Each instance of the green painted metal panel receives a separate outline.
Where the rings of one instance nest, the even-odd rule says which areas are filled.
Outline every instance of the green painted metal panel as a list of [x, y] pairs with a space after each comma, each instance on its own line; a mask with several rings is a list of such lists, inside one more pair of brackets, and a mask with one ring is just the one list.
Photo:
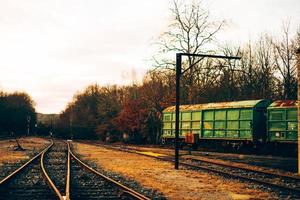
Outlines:
[[163, 133], [163, 135], [168, 135], [168, 136], [172, 135], [172, 131], [170, 130], [164, 130]]
[[190, 122], [182, 122], [182, 124], [181, 128], [184, 129], [190, 129], [191, 127], [190, 126]]
[[200, 129], [201, 127], [201, 123], [197, 121], [198, 122], [192, 122], [192, 129]]
[[252, 138], [252, 131], [248, 130], [241, 130], [240, 133], [240, 138]]
[[237, 130], [228, 130], [227, 133], [227, 137], [230, 138], [238, 138], [239, 136], [239, 131]]
[[290, 131], [297, 131], [298, 127], [298, 125], [297, 127], [298, 122], [292, 121], [294, 122], [290, 121], [288, 122], [287, 123], [287, 130]]
[[171, 114], [170, 113], [166, 113], [164, 114], [163, 115], [163, 120], [166, 121], [171, 121]]
[[226, 127], [226, 121], [216, 121], [215, 124], [214, 129], [223, 129], [223, 131]]
[[206, 129], [213, 129], [213, 121], [208, 121], [210, 122], [203, 122], [203, 128]]
[[290, 140], [297, 141], [298, 140], [297, 136], [298, 138], [297, 133], [297, 131], [288, 131], [286, 137], [289, 141]]
[[211, 111], [203, 111], [203, 120], [213, 120], [214, 118], [214, 111], [213, 110]]
[[273, 103], [272, 103], [270, 107], [268, 107], [268, 117], [267, 121], [268, 127], [267, 133], [268, 137], [268, 140], [272, 142], [274, 141], [285, 142], [283, 141], [297, 142], [297, 132], [298, 128], [297, 115], [297, 106], [296, 108], [297, 102], [295, 101], [290, 100], [286, 101], [277, 101]]
[[182, 121], [190, 121], [191, 119], [191, 113], [189, 112], [185, 112], [183, 113], [182, 114]]
[[291, 110], [287, 110], [287, 120], [290, 120], [297, 121], [297, 110], [295, 109], [289, 109]]
[[240, 119], [247, 119], [251, 120], [252, 119], [252, 115], [253, 111], [250, 109], [242, 109], [240, 112]]
[[212, 138], [213, 136], [213, 131], [211, 130], [204, 130], [203, 133], [203, 137], [206, 138]]
[[171, 129], [172, 127], [171, 128], [171, 123], [164, 122], [166, 123], [163, 124], [163, 128], [166, 129]]
[[246, 129], [250, 130], [252, 125], [251, 126], [252, 122], [253, 121], [240, 121], [240, 129]]
[[223, 138], [227, 135], [226, 134], [225, 131], [223, 131], [215, 130], [214, 133], [214, 137]]
[[215, 120], [226, 120], [226, 110], [216, 110], [215, 113]]
[[201, 112], [192, 112], [192, 120], [195, 121], [200, 121], [201, 119]]
[[269, 131], [282, 131], [286, 130], [285, 124], [287, 123], [280, 121], [278, 122], [269, 122]]
[[233, 110], [228, 110], [227, 115], [227, 120], [238, 120], [239, 118], [239, 110], [235, 109]]
[[227, 129], [238, 129], [239, 127], [239, 122], [237, 121], [227, 121]]
[[285, 110], [271, 110], [273, 111], [269, 111], [269, 119], [272, 120], [285, 120]]
[[[172, 113], [172, 121], [176, 121], [176, 117], [175, 113]], [[179, 117], [180, 120], [181, 118], [181, 116], [180, 118], [181, 114], [180, 112]]]
[[181, 132], [181, 134], [185, 134], [190, 132], [190, 129], [182, 129]]

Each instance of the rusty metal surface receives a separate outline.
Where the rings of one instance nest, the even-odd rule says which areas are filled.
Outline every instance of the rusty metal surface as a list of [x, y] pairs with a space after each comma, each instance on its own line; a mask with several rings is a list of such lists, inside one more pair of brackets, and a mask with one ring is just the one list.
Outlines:
[[[57, 187], [54, 183], [52, 179], [50, 177], [45, 167], [44, 162], [45, 152], [46, 154], [47, 150], [51, 148], [50, 146], [48, 149], [41, 154], [40, 164], [42, 171], [43, 174], [51, 188], [55, 192], [56, 196], [59, 200], [65, 200], [63, 196], [60, 192]], [[53, 145], [53, 142], [52, 143]]]
[[69, 142], [67, 142], [68, 148], [68, 152], [67, 167], [67, 171], [66, 186], [66, 195], [65, 200], [70, 200], [70, 173], [71, 175], [70, 168], [70, 158], [71, 160], [70, 153], [70, 147]]
[[278, 101], [274, 101], [268, 108], [268, 109], [271, 108], [271, 109], [274, 108], [297, 108], [298, 104], [298, 101], [296, 100], [276, 100]]
[[[145, 200], [149, 200], [151, 199], [130, 188], [113, 179], [108, 177], [102, 173], [94, 169], [86, 164], [75, 155], [72, 151], [69, 145], [68, 148], [69, 146], [68, 150], [70, 154], [75, 160], [77, 162], [85, 168], [94, 174], [97, 175], [102, 178], [120, 188], [122, 191], [123, 192], [129, 195], [130, 198], [128, 199]], [[69, 142], [67, 143], [69, 144]]]
[[[201, 104], [185, 105], [181, 105], [180, 107], [180, 111], [191, 111], [198, 110], [215, 109], [219, 109], [238, 108], [252, 108], [256, 106], [258, 104], [266, 100], [249, 100], [245, 101], [239, 101], [227, 102], [213, 103]], [[162, 112], [174, 112], [175, 110], [175, 106], [171, 106], [167, 108]]]

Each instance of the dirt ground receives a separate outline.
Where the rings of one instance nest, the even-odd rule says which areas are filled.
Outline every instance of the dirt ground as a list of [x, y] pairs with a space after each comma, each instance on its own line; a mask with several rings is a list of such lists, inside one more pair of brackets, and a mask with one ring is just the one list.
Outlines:
[[172, 163], [161, 161], [147, 157], [129, 153], [105, 149], [105, 148], [93, 145], [80, 143], [74, 143], [74, 150], [83, 156], [83, 158], [92, 161], [105, 170], [112, 171], [130, 179], [133, 179], [143, 186], [148, 188], [152, 188], [161, 192], [169, 199], [181, 200], [194, 199], [203, 199], [207, 200], [212, 199], [224, 200], [231, 199], [239, 200], [254, 199], [277, 199], [277, 197], [270, 193], [257, 189], [250, 189], [246, 184], [233, 180], [229, 180], [215, 175], [183, 169], [176, 171]]
[[[193, 152], [193, 155], [188, 155], [188, 151], [184, 150], [181, 150], [181, 154], [180, 152], [182, 158], [189, 158], [197, 160], [201, 160], [213, 162], [215, 161], [221, 163], [226, 164], [230, 164], [238, 167], [242, 167], [248, 169], [261, 170], [267, 172], [275, 173], [279, 173], [287, 175], [298, 175], [291, 172], [289, 172], [277, 169], [268, 168], [259, 166], [249, 165], [249, 164], [233, 162], [219, 159], [215, 158], [211, 158], [197, 155], [197, 152]], [[139, 151], [151, 152], [163, 154], [168, 155], [174, 155], [174, 150], [169, 149], [165, 149], [146, 147], [142, 147], [128, 146], [131, 148], [136, 149]], [[239, 159], [243, 159], [244, 155], [239, 155]], [[230, 154], [227, 155], [231, 156]]]
[[25, 137], [27, 138], [22, 138], [18, 139], [19, 142], [22, 148], [24, 148], [24, 151], [15, 151], [15, 149], [17, 145], [16, 141], [14, 139], [2, 140], [0, 142], [0, 167], [5, 164], [8, 163], [16, 163], [20, 161], [25, 159], [29, 159], [30, 155], [32, 155], [37, 152], [38, 152], [48, 144], [49, 144], [49, 141], [45, 139], [32, 137]]

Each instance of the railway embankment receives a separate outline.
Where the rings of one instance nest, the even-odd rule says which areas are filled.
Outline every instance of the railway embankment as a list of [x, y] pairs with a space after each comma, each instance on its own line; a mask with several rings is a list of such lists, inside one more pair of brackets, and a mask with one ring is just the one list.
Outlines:
[[168, 199], [275, 199], [280, 198], [277, 193], [271, 190], [267, 190], [255, 184], [247, 182], [243, 182], [234, 179], [230, 179], [210, 173], [182, 168], [178, 171], [174, 170], [173, 163], [162, 161], [152, 158], [126, 152], [122, 152], [102, 147], [98, 145], [78, 143], [73, 145], [75, 151], [82, 156], [83, 159], [94, 162], [97, 166], [103, 170], [115, 173], [137, 182], [144, 187], [159, 191]]

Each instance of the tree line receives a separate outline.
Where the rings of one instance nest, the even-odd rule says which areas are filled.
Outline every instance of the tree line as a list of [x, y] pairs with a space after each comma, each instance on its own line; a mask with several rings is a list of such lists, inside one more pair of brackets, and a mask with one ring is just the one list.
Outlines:
[[174, 101], [174, 82], [173, 77], [167, 74], [163, 74], [156, 72], [149, 72], [145, 77], [142, 84], [134, 84], [130, 86], [100, 86], [96, 84], [88, 86], [84, 91], [75, 95], [72, 101], [61, 114], [54, 132], [57, 136], [81, 139], [93, 139], [98, 138], [103, 140], [116, 141], [125, 138], [129, 141], [141, 143], [142, 142], [154, 143], [159, 140], [159, 133], [161, 129], [161, 114], [163, 109], [167, 106], [171, 105]]
[[241, 60], [230, 61], [217, 59], [188, 57], [182, 63], [184, 72], [181, 77], [181, 104], [188, 104], [255, 99], [297, 99], [296, 57], [295, 49], [300, 46], [300, 30], [296, 35], [291, 36], [288, 22], [283, 25], [281, 38], [275, 38], [268, 34], [262, 34], [258, 40], [241, 46], [226, 44], [221, 45], [216, 42], [216, 36], [226, 25], [226, 21], [212, 21], [208, 10], [203, 9], [202, 3], [195, 1], [191, 4], [185, 4], [181, 1], [175, 1], [171, 10], [171, 20], [167, 31], [161, 34], [157, 41], [158, 55], [153, 56], [153, 67], [145, 76], [142, 83], [128, 86], [106, 86], [102, 87], [96, 84], [89, 86], [81, 93], [75, 95], [72, 101], [61, 114], [58, 126], [66, 132], [70, 137], [79, 138], [99, 138], [103, 140], [118, 140], [125, 138], [134, 142], [148, 142], [153, 143], [159, 141], [162, 126], [161, 119], [163, 109], [175, 103], [175, 53], [210, 54], [221, 54], [229, 56], [240, 56]]
[[28, 133], [28, 129], [33, 130], [35, 126], [36, 122], [36, 115], [34, 107], [34, 102], [30, 96], [27, 93], [23, 92], [5, 93], [7, 92], [0, 91], [0, 137], [16, 136], [25, 135]]

